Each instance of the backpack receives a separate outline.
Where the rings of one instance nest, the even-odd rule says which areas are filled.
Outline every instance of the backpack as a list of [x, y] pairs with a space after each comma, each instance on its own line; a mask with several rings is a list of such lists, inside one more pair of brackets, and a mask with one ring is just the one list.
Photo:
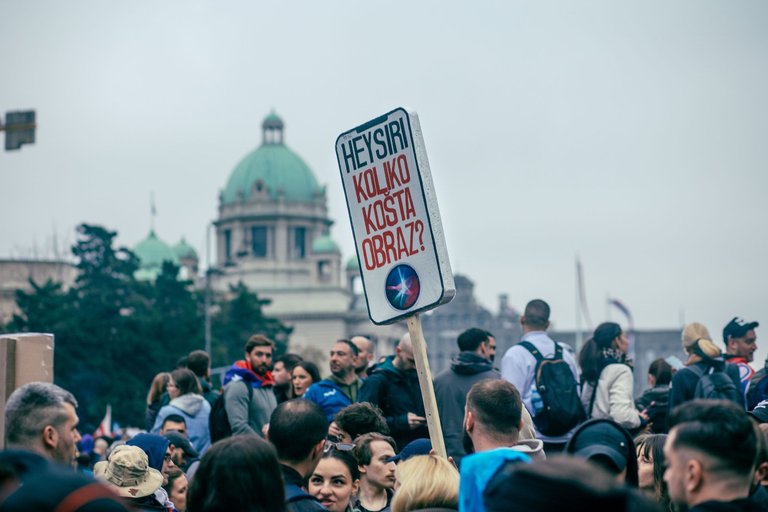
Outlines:
[[768, 373], [768, 369], [764, 368], [757, 371], [752, 378], [748, 387], [747, 394], [747, 410], [751, 411], [762, 401], [768, 399]]
[[705, 399], [723, 399], [730, 400], [744, 407], [744, 401], [739, 389], [728, 374], [724, 371], [711, 366], [706, 370], [697, 365], [692, 365], [687, 367], [692, 370], [699, 378], [694, 391], [694, 399], [702, 398]]
[[[232, 431], [225, 405], [225, 392], [221, 392], [217, 397], [211, 408], [209, 419], [209, 426], [211, 443], [230, 437], [232, 435]], [[253, 387], [243, 380], [242, 381], [248, 389], [249, 405], [253, 396]]]
[[535, 384], [542, 401], [543, 408], [535, 413], [533, 421], [537, 429], [541, 434], [554, 437], [565, 434], [577, 425], [586, 419], [585, 411], [579, 396], [576, 382], [570, 366], [563, 359], [563, 348], [555, 342], [555, 352], [552, 358], [544, 358], [537, 348], [529, 342], [523, 341], [518, 343], [529, 351], [536, 359], [535, 376]]

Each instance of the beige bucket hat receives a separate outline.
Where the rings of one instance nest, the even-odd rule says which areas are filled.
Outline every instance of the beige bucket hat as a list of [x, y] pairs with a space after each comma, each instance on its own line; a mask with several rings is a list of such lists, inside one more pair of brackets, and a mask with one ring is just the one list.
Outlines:
[[138, 498], [147, 496], [153, 493], [163, 485], [163, 474], [148, 466], [148, 458], [145, 452], [140, 448], [135, 446], [121, 445], [114, 449], [110, 456], [108, 461], [102, 461], [95, 464], [94, 469], [94, 476], [110, 485], [120, 496], [130, 498]]

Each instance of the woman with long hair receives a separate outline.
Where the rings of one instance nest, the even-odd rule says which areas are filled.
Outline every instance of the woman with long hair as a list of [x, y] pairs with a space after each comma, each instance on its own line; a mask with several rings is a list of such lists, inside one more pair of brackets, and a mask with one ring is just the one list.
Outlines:
[[586, 342], [579, 355], [579, 361], [582, 371], [582, 389], [581, 398], [588, 418], [610, 418], [628, 430], [644, 427], [648, 420], [647, 415], [635, 408], [633, 394], [632, 362], [628, 355], [629, 342], [618, 323], [606, 322], [598, 326], [591, 339]]
[[184, 472], [179, 468], [174, 466], [168, 470], [168, 483], [162, 486], [166, 491], [177, 512], [186, 512], [187, 508], [187, 501], [188, 481]]
[[291, 372], [291, 385], [293, 389], [293, 398], [301, 398], [309, 387], [314, 383], [320, 381], [321, 379], [319, 371], [316, 365], [309, 361], [301, 361], [296, 364]]
[[[317, 498], [324, 507], [332, 512], [352, 512], [351, 504], [352, 497], [358, 492], [360, 474], [357, 461], [350, 450], [338, 450], [335, 443], [328, 443], [326, 450], [309, 479], [307, 488], [309, 493]], [[350, 449], [355, 446], [351, 444]]]
[[685, 326], [682, 333], [682, 345], [688, 356], [685, 367], [677, 371], [672, 378], [668, 408], [669, 412], [678, 405], [694, 398], [696, 387], [701, 377], [706, 373], [712, 371], [724, 371], [734, 383], [736, 390], [740, 389], [740, 383], [737, 366], [727, 365], [720, 349], [712, 340], [707, 328], [700, 323], [695, 322]]
[[209, 404], [202, 395], [200, 386], [196, 376], [190, 369], [178, 369], [173, 371], [167, 385], [170, 403], [160, 409], [151, 432], [158, 433], [166, 417], [172, 414], [181, 415], [185, 420], [189, 441], [200, 455], [204, 453], [211, 445], [209, 426], [209, 419], [211, 408]]
[[145, 428], [149, 431], [154, 425], [157, 415], [163, 404], [162, 401], [162, 396], [166, 389], [167, 384], [170, 378], [170, 373], [166, 372], [160, 372], [153, 379], [148, 392], [146, 402]]
[[188, 512], [214, 512], [227, 511], [250, 512], [285, 512], [285, 494], [282, 475], [274, 447], [268, 442], [253, 434], [248, 434], [231, 437], [217, 442], [204, 455], [190, 486], [188, 498]]
[[665, 470], [665, 461], [663, 449], [667, 434], [642, 434], [635, 439], [638, 467], [638, 486], [641, 491], [654, 498], [665, 512], [672, 512], [672, 507], [666, 483], [663, 478]]

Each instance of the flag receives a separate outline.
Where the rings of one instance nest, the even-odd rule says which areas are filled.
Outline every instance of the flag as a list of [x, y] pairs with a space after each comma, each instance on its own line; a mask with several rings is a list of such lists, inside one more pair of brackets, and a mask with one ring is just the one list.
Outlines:
[[111, 406], [112, 405], [108, 404], [106, 410], [105, 416], [104, 417], [95, 431], [93, 435], [97, 437], [106, 435], [111, 437], [112, 431]]
[[619, 310], [626, 318], [628, 327], [627, 332], [627, 337], [629, 341], [630, 350], [629, 348], [630, 355], [634, 355], [635, 341], [635, 332], [633, 318], [631, 313], [627, 306], [623, 304], [620, 300], [616, 299], [608, 299], [608, 303], [612, 306]]

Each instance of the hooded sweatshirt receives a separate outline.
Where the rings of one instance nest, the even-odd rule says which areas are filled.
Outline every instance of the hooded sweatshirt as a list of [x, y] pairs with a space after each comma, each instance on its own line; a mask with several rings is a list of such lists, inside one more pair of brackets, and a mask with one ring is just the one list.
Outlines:
[[370, 402], [380, 408], [387, 422], [391, 435], [395, 440], [397, 445], [400, 449], [415, 439], [430, 437], [426, 424], [412, 430], [408, 425], [407, 413], [410, 412], [425, 418], [424, 407], [416, 371], [412, 370], [402, 371], [393, 365], [394, 356], [388, 356], [371, 374], [364, 382], [358, 397], [358, 402]]
[[439, 373], [434, 379], [434, 390], [447, 451], [459, 464], [461, 459], [466, 453], [462, 444], [463, 430], [464, 408], [468, 392], [475, 383], [485, 379], [499, 379], [500, 375], [489, 360], [472, 351], [463, 351], [452, 358], [451, 367]]
[[[262, 376], [256, 374], [248, 361], [241, 360], [234, 363], [232, 367], [226, 372], [223, 382], [225, 387], [224, 392], [224, 402], [233, 435], [252, 434], [262, 435], [262, 427], [268, 423], [272, 412], [277, 407], [277, 401], [273, 391], [274, 381], [271, 372], [267, 372]], [[253, 388], [252, 398], [248, 399], [250, 395], [246, 385]]]
[[211, 446], [209, 426], [209, 419], [211, 407], [202, 395], [192, 393], [183, 395], [171, 400], [169, 404], [161, 408], [156, 419], [152, 432], [157, 433], [159, 432], [163, 422], [169, 415], [174, 414], [181, 415], [185, 420], [188, 437], [190, 442], [197, 452], [201, 455]]

